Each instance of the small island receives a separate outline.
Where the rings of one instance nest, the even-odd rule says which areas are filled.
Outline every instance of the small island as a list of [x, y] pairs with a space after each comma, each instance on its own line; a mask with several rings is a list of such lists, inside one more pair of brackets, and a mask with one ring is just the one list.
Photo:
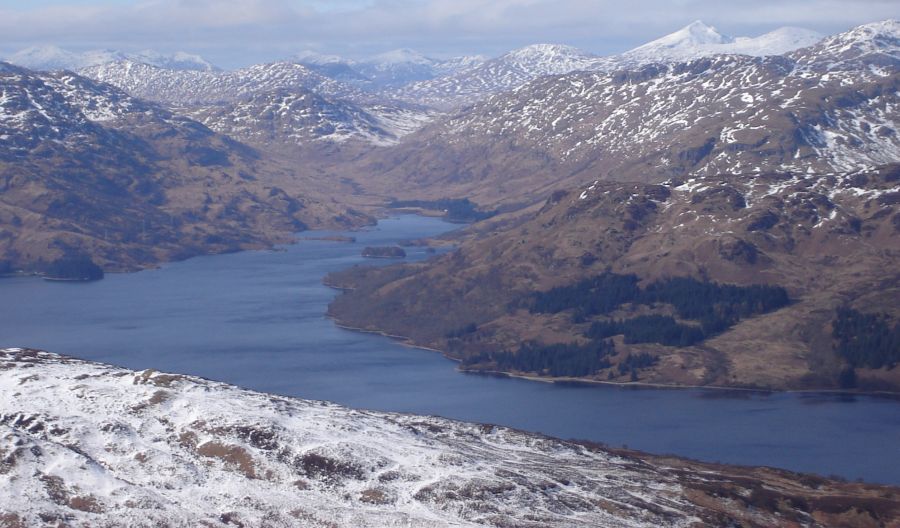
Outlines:
[[378, 246], [374, 247], [370, 246], [371, 247], [365, 247], [362, 251], [362, 256], [368, 258], [406, 258], [406, 253], [402, 247], [396, 246]]
[[88, 257], [84, 256], [66, 256], [58, 259], [49, 264], [46, 269], [44, 275], [44, 280], [55, 281], [77, 281], [82, 282], [99, 280], [104, 277], [104, 273], [102, 269]]

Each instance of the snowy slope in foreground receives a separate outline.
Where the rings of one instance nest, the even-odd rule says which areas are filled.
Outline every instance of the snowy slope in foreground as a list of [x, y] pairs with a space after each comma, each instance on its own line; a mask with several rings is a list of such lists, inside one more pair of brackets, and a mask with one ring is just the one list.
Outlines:
[[[510, 431], [435, 419], [354, 411], [331, 404], [269, 396], [195, 378], [125, 370], [61, 358], [50, 354], [6, 352], [4, 361], [14, 360], [18, 366], [1, 372], [0, 449], [15, 462], [0, 479], [0, 495], [7, 498], [6, 509], [27, 514], [27, 522], [37, 524], [39, 512], [75, 516], [77, 521], [91, 522], [99, 512], [126, 524], [155, 523], [176, 517], [194, 525], [227, 517], [252, 525], [307, 523], [308, 527], [336, 522], [343, 526], [468, 526], [490, 517], [514, 519], [533, 514], [547, 526], [658, 526], [663, 518], [650, 514], [644, 521], [619, 519], [591, 505], [598, 499], [613, 500], [634, 516], [645, 501], [682, 518], [676, 525], [686, 525], [690, 518], [678, 500], [679, 486], [664, 481], [648, 485], [648, 473], [628, 468], [625, 460]], [[35, 361], [40, 368], [21, 367]]]
[[[611, 527], [722, 525], [741, 519], [755, 525], [775, 526], [799, 520], [801, 525], [818, 525], [810, 514], [792, 510], [773, 516], [760, 507], [742, 507], [745, 482], [760, 486], [755, 477], [730, 478], [705, 466], [701, 471], [674, 459], [652, 465], [640, 459], [501, 428], [428, 417], [351, 410], [333, 404], [267, 395], [197, 378], [149, 371], [137, 372], [27, 349], [0, 349], [0, 525], [29, 526], [51, 521], [65, 525], [190, 526], [369, 526], [438, 527], [442, 526]], [[768, 469], [774, 490], [799, 476]], [[706, 493], [705, 489], [726, 490], [726, 484], [738, 487], [727, 500]], [[814, 483], [817, 495], [833, 492], [832, 483], [818, 478]], [[848, 505], [854, 504], [845, 488], [841, 490]], [[883, 497], [892, 497], [890, 489], [878, 488]]]

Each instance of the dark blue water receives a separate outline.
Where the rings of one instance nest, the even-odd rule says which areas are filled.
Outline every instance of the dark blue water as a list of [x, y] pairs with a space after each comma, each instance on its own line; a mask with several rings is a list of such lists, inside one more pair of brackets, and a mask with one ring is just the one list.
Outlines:
[[[438, 234], [454, 227], [437, 219], [407, 216], [381, 222], [376, 229], [355, 233], [356, 243], [304, 240], [279, 252], [261, 251], [197, 258], [134, 274], [112, 275], [96, 283], [54, 283], [31, 278], [0, 279], [0, 346], [29, 346], [139, 369], [148, 368], [194, 374], [259, 390], [306, 398], [329, 400], [355, 407], [440, 415], [465, 420], [501, 424], [566, 438], [586, 439], [661, 453], [672, 453], [709, 461], [772, 466], [900, 485], [900, 403], [897, 399], [816, 394], [766, 394], [695, 390], [662, 390], [552, 384], [458, 373], [454, 363], [435, 353], [407, 347], [386, 338], [338, 329], [323, 313], [336, 292], [320, 283], [325, 274], [365, 261], [360, 256], [361, 247]], [[407, 248], [411, 260], [427, 258], [423, 248]]]

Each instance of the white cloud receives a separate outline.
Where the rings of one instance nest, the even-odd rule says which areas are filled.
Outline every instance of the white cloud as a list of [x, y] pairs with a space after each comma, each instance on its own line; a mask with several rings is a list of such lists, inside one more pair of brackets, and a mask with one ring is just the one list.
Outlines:
[[403, 46], [415, 47], [431, 53], [481, 52], [496, 53], [521, 45], [543, 41], [569, 43], [600, 53], [619, 51], [674, 30], [697, 18], [708, 22], [731, 34], [756, 34], [785, 25], [801, 26], [827, 33], [843, 30], [857, 24], [899, 16], [895, 0], [638, 0], [428, 0], [150, 0], [121, 3], [51, 0], [27, 9], [0, 7], [0, 30], [6, 47], [22, 47], [40, 42], [80, 48], [95, 47], [181, 49], [200, 52], [227, 66], [269, 58], [274, 59], [307, 46], [342, 53], [365, 53]]

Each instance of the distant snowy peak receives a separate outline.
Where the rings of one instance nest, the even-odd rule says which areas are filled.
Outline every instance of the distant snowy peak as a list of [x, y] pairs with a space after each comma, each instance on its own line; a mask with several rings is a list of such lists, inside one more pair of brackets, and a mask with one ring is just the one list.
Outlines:
[[795, 50], [813, 45], [822, 40], [823, 35], [817, 32], [803, 28], [789, 27], [783, 27], [757, 37], [738, 37], [731, 43], [722, 47], [724, 52], [730, 54], [738, 54], [754, 56], [766, 56], [781, 55]]
[[175, 106], [187, 106], [226, 103], [258, 93], [282, 89], [314, 90], [320, 95], [359, 99], [363, 96], [352, 88], [316, 72], [305, 66], [291, 62], [281, 62], [255, 65], [245, 69], [223, 72], [187, 71], [176, 71], [132, 61], [119, 61], [85, 69], [81, 73], [90, 78], [112, 84], [137, 97]]
[[493, 94], [512, 90], [543, 76], [567, 74], [578, 71], [612, 71], [639, 68], [649, 64], [682, 62], [717, 55], [739, 55], [762, 56], [779, 55], [817, 43], [822, 38], [818, 33], [800, 28], [782, 28], [758, 37], [745, 37], [733, 38], [718, 32], [715, 28], [700, 21], [695, 21], [684, 28], [619, 55], [600, 57], [570, 46], [555, 44], [536, 44], [517, 49], [494, 59], [435, 78], [413, 83], [398, 89], [393, 95], [403, 100], [429, 105], [444, 109], [459, 107], [482, 100]]
[[386, 66], [390, 65], [407, 64], [412, 64], [432, 66], [436, 61], [427, 57], [420, 53], [414, 50], [403, 48], [382, 53], [373, 57], [365, 62], [369, 64], [378, 64]]
[[183, 52], [177, 52], [170, 54], [165, 54], [150, 50], [130, 54], [115, 50], [95, 50], [83, 52], [72, 52], [53, 45], [28, 47], [10, 56], [7, 60], [14, 64], [36, 70], [44, 71], [67, 70], [75, 71], [87, 68], [124, 60], [130, 60], [168, 69], [194, 71], [214, 71], [218, 69], [200, 56]]
[[130, 56], [134, 60], [162, 68], [183, 71], [204, 71], [208, 72], [221, 70], [199, 55], [179, 51], [171, 54], [164, 54], [150, 50], [146, 50]]
[[484, 98], [492, 94], [512, 90], [540, 76], [569, 73], [574, 71], [595, 69], [600, 58], [586, 53], [574, 47], [554, 44], [535, 44], [518, 49], [496, 58], [483, 62], [472, 61], [472, 65], [449, 72], [444, 75], [403, 86], [391, 94], [396, 98], [445, 110], [464, 105]]
[[654, 51], [664, 49], [678, 49], [693, 48], [699, 46], [716, 45], [727, 44], [735, 41], [733, 38], [724, 35], [718, 32], [715, 27], [706, 24], [698, 20], [677, 31], [636, 48], [631, 52], [637, 52]]
[[51, 45], [44, 46], [34, 46], [21, 50], [7, 58], [8, 62], [24, 67], [35, 70], [50, 71], [67, 69], [76, 70], [95, 65], [125, 59], [124, 54], [111, 50], [97, 50], [81, 53], [76, 53]]
[[291, 56], [291, 60], [304, 65], [322, 65], [337, 64], [341, 63], [346, 64], [352, 64], [353, 61], [349, 60], [337, 55], [324, 54], [311, 50], [304, 50]]
[[801, 28], [784, 27], [757, 37], [739, 37], [735, 38], [721, 34], [715, 28], [700, 21], [696, 21], [678, 31], [638, 47], [621, 55], [610, 62], [615, 65], [631, 65], [638, 63], [690, 60], [703, 57], [722, 54], [731, 54], [757, 56], [765, 56], [780, 55], [815, 44], [822, 39], [822, 34]]
[[556, 44], [535, 44], [512, 51], [494, 60], [512, 66], [525, 69], [535, 76], [566, 73], [582, 69], [590, 69], [596, 64], [598, 57], [584, 52], [576, 47]]
[[484, 62], [485, 58], [481, 56], [462, 56], [445, 59], [433, 59], [411, 49], [397, 49], [366, 58], [354, 60], [335, 55], [330, 55], [307, 50], [294, 55], [290, 60], [308, 67], [323, 75], [339, 81], [349, 83], [358, 87], [376, 91], [387, 88], [395, 88], [412, 83], [452, 74], [465, 69], [474, 67]]

